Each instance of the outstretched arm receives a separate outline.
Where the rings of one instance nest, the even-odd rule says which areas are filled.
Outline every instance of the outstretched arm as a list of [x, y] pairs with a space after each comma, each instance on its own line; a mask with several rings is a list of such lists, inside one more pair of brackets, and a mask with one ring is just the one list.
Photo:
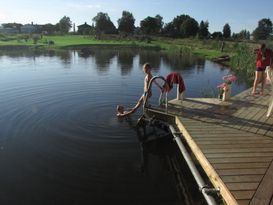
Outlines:
[[119, 112], [117, 114], [118, 117], [122, 117], [129, 116], [129, 115], [134, 113], [142, 104], [144, 100], [144, 95], [142, 95], [135, 106], [129, 111]]

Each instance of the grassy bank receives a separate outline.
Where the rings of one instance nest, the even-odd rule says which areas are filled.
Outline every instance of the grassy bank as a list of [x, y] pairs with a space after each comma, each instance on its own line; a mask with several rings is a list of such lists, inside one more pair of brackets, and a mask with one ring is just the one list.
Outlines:
[[33, 39], [27, 39], [27, 42], [22, 35], [7, 36], [9, 37], [0, 36], [0, 48], [5, 48], [15, 46], [19, 47], [40, 48], [60, 49], [74, 46], [77, 47], [91, 45], [110, 45], [131, 46], [146, 47], [159, 48], [164, 49], [171, 52], [178, 52], [185, 51], [185, 48], [190, 49], [192, 53], [206, 58], [210, 59], [218, 57], [222, 55], [234, 55], [234, 47], [236, 47], [237, 43], [231, 42], [226, 42], [225, 45], [224, 52], [220, 52], [221, 45], [221, 41], [215, 40], [184, 39], [161, 38], [157, 37], [140, 39], [117, 37], [114, 38], [108, 37], [103, 40], [98, 40], [93, 36], [68, 35], [64, 36], [44, 36], [40, 39], [37, 40], [35, 45]]

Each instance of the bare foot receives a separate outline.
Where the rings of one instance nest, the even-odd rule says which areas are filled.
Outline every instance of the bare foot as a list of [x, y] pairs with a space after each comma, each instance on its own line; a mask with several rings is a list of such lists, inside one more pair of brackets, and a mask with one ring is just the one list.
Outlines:
[[262, 90], [260, 93], [260, 96], [264, 96], [264, 92]]

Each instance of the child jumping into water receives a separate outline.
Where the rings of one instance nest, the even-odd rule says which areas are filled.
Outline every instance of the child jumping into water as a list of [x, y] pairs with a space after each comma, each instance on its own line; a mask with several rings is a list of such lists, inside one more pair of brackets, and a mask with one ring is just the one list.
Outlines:
[[[145, 75], [144, 82], [144, 93], [139, 99], [137, 103], [131, 110], [127, 111], [125, 111], [123, 106], [118, 105], [117, 108], [117, 115], [118, 117], [122, 117], [127, 116], [133, 113], [141, 106], [145, 99], [145, 97], [149, 98], [152, 96], [152, 92], [148, 90], [148, 86], [153, 76], [151, 72], [152, 68], [150, 64], [149, 63], [145, 63], [143, 66], [143, 71]], [[155, 80], [155, 84], [162, 90], [162, 88]]]

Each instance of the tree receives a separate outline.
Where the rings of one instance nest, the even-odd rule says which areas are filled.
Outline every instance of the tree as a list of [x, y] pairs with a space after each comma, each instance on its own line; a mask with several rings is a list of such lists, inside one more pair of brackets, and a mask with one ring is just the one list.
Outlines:
[[122, 17], [119, 19], [118, 20], [118, 31], [122, 33], [130, 34], [134, 33], [135, 28], [134, 23], [135, 23], [135, 19], [132, 14], [133, 13], [131, 13], [127, 11], [123, 11], [122, 13]]
[[149, 16], [140, 22], [140, 29], [142, 33], [150, 35], [153, 34], [160, 34], [160, 33], [162, 29], [163, 24], [162, 20], [163, 18], [159, 15], [154, 16], [156, 17], [151, 17]]
[[223, 36], [222, 32], [215, 32], [211, 34], [211, 38], [214, 39], [218, 39], [223, 37]]
[[180, 31], [182, 35], [182, 37], [187, 37], [196, 36], [196, 35], [198, 32], [199, 28], [198, 23], [195, 19], [191, 18], [187, 19], [186, 19], [183, 23], [180, 28]]
[[206, 38], [208, 37], [209, 33], [208, 29], [209, 25], [208, 21], [204, 22], [205, 21], [201, 21], [199, 27], [198, 37], [201, 39]]
[[49, 24], [42, 25], [42, 32], [47, 32], [47, 34], [53, 34], [56, 30], [56, 26], [52, 24], [48, 23]]
[[163, 17], [158, 14], [155, 16], [155, 17], [157, 24], [159, 32], [160, 34], [162, 32], [163, 24], [164, 26]]
[[231, 29], [229, 24], [227, 23], [226, 23], [223, 28], [223, 37], [226, 38], [230, 38], [231, 36]]
[[96, 33], [98, 34], [102, 33], [109, 34], [115, 34], [116, 32], [116, 28], [110, 18], [107, 13], [99, 12], [93, 19], [94, 23], [95, 21], [95, 25]]
[[164, 29], [164, 33], [165, 35], [169, 35], [173, 37], [186, 37], [195, 36], [197, 33], [199, 29], [199, 26], [197, 21], [193, 18], [187, 15], [184, 15], [184, 14], [174, 18], [173, 21], [165, 25]]
[[242, 30], [238, 33], [233, 33], [232, 38], [234, 39], [245, 40], [249, 40], [250, 38], [250, 32], [246, 30]]
[[65, 16], [61, 19], [60, 20], [58, 24], [57, 24], [59, 28], [59, 31], [64, 34], [67, 34], [72, 26], [72, 23], [69, 17]]
[[269, 37], [272, 32], [272, 21], [268, 18], [269, 19], [264, 18], [262, 19], [258, 22], [258, 27], [253, 31], [253, 35], [256, 40], [265, 40]]

